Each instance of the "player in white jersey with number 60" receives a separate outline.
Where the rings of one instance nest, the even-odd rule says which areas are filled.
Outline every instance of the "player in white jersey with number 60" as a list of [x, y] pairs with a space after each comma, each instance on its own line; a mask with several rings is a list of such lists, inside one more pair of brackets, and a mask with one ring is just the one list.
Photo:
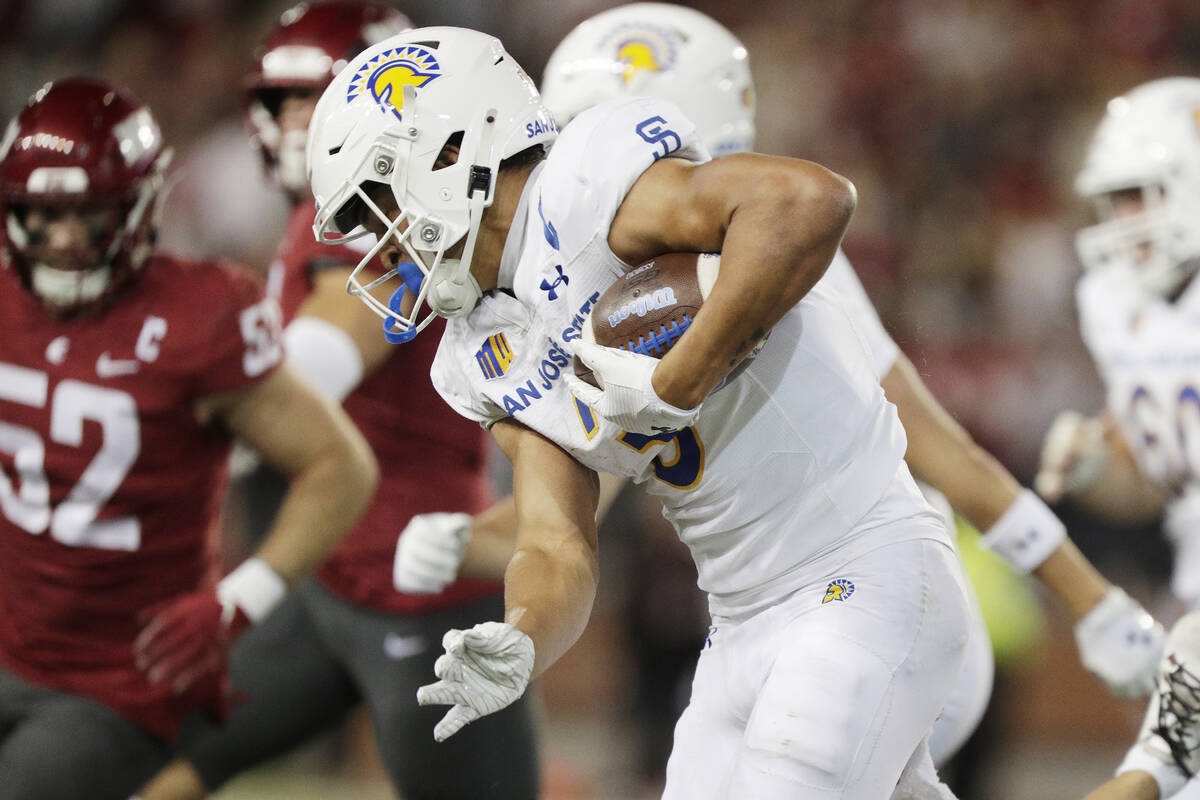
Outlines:
[[1077, 248], [1085, 270], [1076, 290], [1082, 334], [1106, 386], [1106, 409], [1095, 418], [1064, 411], [1047, 434], [1037, 486], [1048, 497], [1069, 496], [1095, 511], [1120, 518], [1164, 514], [1163, 525], [1176, 553], [1170, 589], [1193, 610], [1177, 623], [1170, 636], [1157, 687], [1138, 740], [1118, 769], [1118, 776], [1088, 800], [1199, 798], [1200, 738], [1200, 292], [1195, 278], [1200, 264], [1200, 78], [1176, 77], [1152, 81], [1112, 100], [1091, 139], [1075, 190], [1093, 205], [1098, 222], [1078, 233]]
[[[360, 228], [379, 237], [375, 250], [403, 283], [388, 305], [352, 283], [398, 338], [416, 336], [433, 314], [449, 318], [431, 375], [440, 393], [458, 412], [487, 426], [513, 463], [518, 528], [516, 552], [506, 571], [506, 619], [446, 633], [434, 683], [417, 693], [420, 703], [452, 706], [433, 734], [440, 740], [513, 701], [576, 640], [586, 623], [596, 588], [597, 471], [644, 481], [692, 552], [716, 627], [688, 709], [680, 722], [665, 797], [876, 799], [891, 796], [950, 797], [933, 772], [925, 740], [962, 663], [968, 636], [968, 607], [961, 571], [941, 519], [922, 497], [904, 463], [905, 435], [874, 374], [871, 354], [835, 292], [816, 284], [833, 258], [856, 200], [848, 182], [812, 162], [747, 154], [710, 161], [690, 121], [671, 103], [644, 97], [607, 103], [581, 114], [561, 136], [526, 75], [494, 37], [460, 28], [424, 28], [391, 38], [361, 54], [340, 73], [318, 103], [310, 131], [308, 156], [320, 237], [337, 242]], [[667, 252], [719, 252], [722, 267], [704, 306], [678, 344], [661, 360], [580, 343], [580, 326], [599, 295], [633, 266]], [[581, 402], [569, 368], [571, 352], [581, 355], [606, 388], [589, 406]], [[715, 388], [769, 330], [771, 337], [748, 368], [715, 393]]]

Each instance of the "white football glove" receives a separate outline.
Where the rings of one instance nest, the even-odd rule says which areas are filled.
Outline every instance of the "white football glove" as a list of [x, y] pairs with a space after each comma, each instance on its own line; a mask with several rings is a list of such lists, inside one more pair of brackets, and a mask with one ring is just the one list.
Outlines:
[[522, 696], [528, 684], [534, 663], [534, 645], [529, 636], [507, 623], [486, 621], [468, 630], [450, 630], [444, 635], [443, 644], [446, 652], [435, 661], [435, 674], [442, 680], [418, 688], [417, 699], [420, 705], [449, 705], [453, 706], [434, 728], [434, 739], [441, 743], [478, 718], [501, 710]]
[[1051, 503], [1059, 501], [1067, 494], [1087, 488], [1102, 475], [1108, 459], [1108, 445], [1105, 439], [1105, 425], [1100, 418], [1086, 417], [1075, 411], [1063, 411], [1055, 419], [1044, 438], [1039, 470], [1034, 482], [1036, 491]]
[[1099, 604], [1075, 625], [1075, 636], [1083, 665], [1103, 681], [1114, 695], [1129, 698], [1147, 697], [1154, 691], [1158, 666], [1164, 649], [1165, 633], [1161, 625], [1134, 600], [1118, 587], [1112, 587]]
[[455, 579], [471, 534], [472, 516], [464, 513], [443, 513], [439, 512], [413, 516], [399, 537], [395, 554], [393, 575], [395, 588], [399, 591], [414, 594], [438, 594]]
[[652, 385], [651, 378], [660, 361], [649, 356], [599, 345], [582, 340], [573, 342], [574, 353], [590, 368], [602, 389], [591, 386], [570, 373], [566, 373], [567, 386], [574, 396], [598, 414], [630, 432], [652, 434], [681, 429], [693, 424], [701, 408], [681, 409], [660, 400]]

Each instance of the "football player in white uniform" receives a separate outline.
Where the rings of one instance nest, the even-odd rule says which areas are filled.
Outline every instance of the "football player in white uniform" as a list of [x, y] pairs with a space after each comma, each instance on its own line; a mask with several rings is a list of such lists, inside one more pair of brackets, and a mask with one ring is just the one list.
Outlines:
[[[1200, 79], [1177, 77], [1151, 81], [1112, 101], [1092, 138], [1076, 184], [1077, 192], [1094, 206], [1099, 222], [1079, 232], [1077, 246], [1085, 270], [1076, 289], [1082, 333], [1106, 387], [1106, 409], [1097, 418], [1064, 411], [1047, 434], [1037, 486], [1051, 500], [1068, 495], [1087, 508], [1122, 519], [1164, 513], [1164, 529], [1176, 550], [1171, 590], [1193, 609], [1200, 607], [1200, 380], [1199, 293], [1194, 278], [1200, 262]], [[1183, 775], [1155, 743], [1157, 721], [1148, 725], [1118, 772], [1149, 773], [1157, 780], [1166, 798], [1183, 782]], [[1159, 695], [1151, 704], [1151, 714], [1178, 706], [1179, 682], [1159, 680]], [[1200, 798], [1200, 783], [1192, 781], [1183, 792]]]
[[[956, 508], [985, 534], [983, 541], [1021, 572], [1032, 572], [1050, 588], [1077, 621], [1076, 632], [1083, 663], [1122, 696], [1145, 696], [1151, 691], [1164, 633], [1141, 606], [1103, 578], [1066, 537], [1066, 530], [1040, 499], [1022, 488], [1000, 463], [980, 449], [928, 392], [913, 366], [884, 329], [849, 261], [839, 250], [821, 283], [839, 290], [854, 323], [870, 345], [876, 373], [905, 426], [910, 444], [906, 458], [916, 476], [943, 490]], [[672, 100], [695, 124], [703, 142], [713, 154], [744, 152], [753, 148], [755, 95], [745, 47], [727, 29], [699, 11], [661, 3], [636, 3], [603, 11], [577, 26], [558, 46], [547, 63], [541, 98], [561, 126], [591, 105], [621, 96], [646, 95]], [[975, 729], [987, 705], [992, 681], [992, 655], [981, 617], [976, 613], [976, 632], [955, 692], [934, 727], [930, 742], [935, 763], [944, 763]], [[409, 575], [412, 582], [441, 583], [453, 578], [459, 531], [439, 531], [433, 519], [415, 521], [428, 543], [418, 550], [418, 537], [408, 538], [409, 549], [397, 553], [397, 574]], [[1041, 535], [1033, 547], [1024, 544], [1026, 529]]]
[[[325, 240], [342, 241], [360, 228], [377, 236], [376, 250], [403, 283], [386, 305], [369, 294], [384, 278], [350, 284], [398, 340], [418, 335], [434, 314], [449, 318], [431, 375], [441, 395], [461, 413], [488, 427], [513, 464], [519, 536], [506, 576], [506, 619], [446, 633], [434, 683], [419, 690], [420, 703], [453, 706], [433, 732], [439, 740], [511, 702], [573, 643], [585, 626], [595, 591], [597, 471], [644, 480], [692, 552], [714, 621], [668, 769], [666, 798], [881, 798], [904, 784], [904, 795], [949, 797], [933, 772], [925, 738], [960, 668], [968, 637], [968, 607], [961, 570], [939, 515], [922, 498], [904, 463], [905, 435], [873, 372], [870, 352], [833, 291], [816, 285], [835, 253], [855, 202], [851, 184], [812, 162], [745, 154], [710, 161], [691, 124], [673, 104], [645, 97], [603, 104], [581, 114], [561, 137], [525, 74], [495, 38], [466, 29], [425, 27], [392, 38], [362, 53], [338, 75], [317, 104], [307, 146], [311, 183], [319, 208], [314, 230]], [[723, 267], [687, 334], [660, 360], [580, 342], [580, 328], [598, 295], [633, 266], [666, 252], [718, 252]], [[592, 368], [605, 388], [590, 394], [570, 373], [572, 350]], [[719, 391], [712, 391], [769, 330], [772, 335], [752, 364]]]

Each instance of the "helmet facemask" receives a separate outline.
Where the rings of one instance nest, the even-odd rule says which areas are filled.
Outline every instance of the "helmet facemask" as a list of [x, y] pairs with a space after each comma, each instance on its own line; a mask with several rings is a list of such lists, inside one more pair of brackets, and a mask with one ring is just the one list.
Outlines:
[[1082, 263], [1089, 269], [1117, 266], [1132, 269], [1144, 287], [1155, 295], [1166, 298], [1172, 298], [1200, 266], [1200, 258], [1180, 252], [1172, 232], [1189, 223], [1180, 217], [1182, 205], [1171, 200], [1170, 188], [1161, 183], [1149, 183], [1128, 188], [1099, 193], [1089, 198], [1098, 222], [1081, 230], [1076, 237], [1077, 250]]
[[307, 94], [318, 91], [310, 88], [279, 89], [265, 88], [255, 92], [247, 110], [247, 120], [271, 177], [289, 194], [299, 198], [308, 192], [305, 158], [306, 154], [307, 126], [285, 129], [281, 122], [281, 109], [289, 93]]
[[[491, 157], [496, 110], [487, 108], [467, 131], [450, 132], [439, 150], [417, 149], [425, 118], [412, 86], [404, 88], [405, 128], [381, 135], [333, 197], [318, 210], [314, 227], [320, 240], [331, 245], [370, 234], [365, 227], [355, 232], [370, 217], [385, 230], [352, 272], [346, 287], [385, 320], [384, 329], [391, 341], [408, 341], [437, 317], [454, 317], [469, 313], [483, 293], [470, 270], [483, 212], [493, 201], [496, 168], [480, 161]], [[363, 272], [390, 240], [394, 240], [410, 258], [382, 275]], [[367, 185], [386, 181], [399, 212], [392, 218], [371, 197]], [[386, 304], [370, 294], [373, 289], [398, 276], [403, 283]], [[448, 164], [444, 152], [458, 141], [458, 157]], [[456, 198], [446, 185], [466, 187], [466, 192]], [[435, 135], [443, 135], [436, 116], [429, 113]]]

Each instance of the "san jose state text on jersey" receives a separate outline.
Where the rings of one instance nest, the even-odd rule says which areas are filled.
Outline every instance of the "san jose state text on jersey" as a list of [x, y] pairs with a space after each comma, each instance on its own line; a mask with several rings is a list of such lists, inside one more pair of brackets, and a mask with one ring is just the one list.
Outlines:
[[[542, 398], [542, 391], [551, 389], [555, 381], [561, 378], [563, 369], [570, 364], [571, 356], [552, 339], [548, 339], [549, 347], [536, 369], [540, 382], [536, 386], [533, 379], [527, 380], [526, 384], [517, 388], [515, 395], [506, 394], [501, 398], [503, 409], [511, 415], [526, 409], [534, 402]], [[581, 335], [581, 327], [586, 317], [599, 297], [599, 292], [594, 292], [581, 306], [569, 325], [562, 333], [562, 341], [567, 342], [578, 339]]]

